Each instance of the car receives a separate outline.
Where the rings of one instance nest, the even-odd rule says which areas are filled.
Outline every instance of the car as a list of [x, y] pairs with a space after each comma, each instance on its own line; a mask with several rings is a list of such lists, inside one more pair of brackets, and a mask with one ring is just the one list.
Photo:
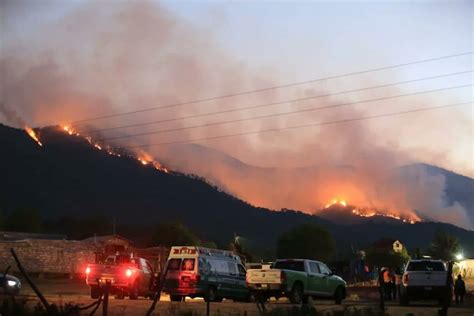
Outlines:
[[246, 286], [245, 279], [246, 271], [241, 261], [240, 257], [229, 251], [202, 247], [186, 246], [172, 246], [164, 271], [162, 291], [170, 295], [170, 301], [183, 301], [186, 296], [193, 298], [200, 297], [205, 299], [205, 301], [220, 302], [224, 299], [232, 299], [236, 301], [246, 301], [250, 300], [250, 293]]
[[300, 304], [307, 301], [308, 297], [319, 298], [330, 298], [334, 299], [336, 304], [341, 304], [341, 302], [346, 296], [346, 290], [347, 284], [341, 277], [334, 275], [327, 265], [319, 261], [303, 259], [279, 259], [273, 264], [271, 268], [255, 269], [250, 269], [247, 271], [246, 280], [248, 286], [256, 298], [264, 301], [271, 297], [279, 298], [286, 297], [294, 304]]
[[139, 296], [150, 298], [153, 297], [156, 290], [156, 275], [153, 270], [152, 266], [149, 261], [143, 258], [133, 256], [133, 254], [117, 254], [112, 256], [108, 256], [103, 262], [99, 262], [87, 265], [85, 270], [86, 276], [86, 283], [90, 288], [90, 294], [91, 298], [96, 299], [100, 297], [103, 292], [104, 286], [109, 282], [110, 284], [109, 293], [113, 295], [118, 299], [122, 299], [127, 296], [132, 300], [138, 299]]
[[0, 293], [15, 295], [19, 294], [19, 293], [21, 289], [21, 283], [19, 279], [13, 275], [0, 273]]
[[448, 282], [451, 284], [451, 289], [447, 288], [448, 273], [446, 265], [443, 261], [439, 260], [423, 259], [417, 260], [410, 260], [405, 267], [405, 271], [402, 277], [402, 282], [400, 290], [400, 305], [407, 305], [414, 300], [436, 300], [442, 303], [447, 297], [447, 291], [452, 291], [452, 282]]

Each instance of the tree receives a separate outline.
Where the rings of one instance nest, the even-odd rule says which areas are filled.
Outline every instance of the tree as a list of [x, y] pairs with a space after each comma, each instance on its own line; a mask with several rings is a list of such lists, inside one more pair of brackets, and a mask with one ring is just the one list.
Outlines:
[[168, 247], [181, 245], [184, 246], [196, 246], [200, 245], [200, 239], [192, 232], [185, 226], [179, 222], [172, 223], [162, 223], [158, 225], [152, 238], [153, 245], [168, 246]]
[[369, 265], [373, 266], [382, 267], [386, 267], [394, 269], [400, 268], [411, 259], [405, 247], [400, 252], [396, 252], [392, 249], [388, 250], [383, 250], [372, 247], [367, 250], [366, 255], [366, 260]]
[[459, 242], [457, 238], [453, 236], [448, 234], [441, 230], [437, 230], [435, 234], [430, 246], [429, 252], [431, 256], [436, 257], [442, 260], [447, 261], [454, 260], [455, 256], [458, 252], [460, 248], [459, 246]]
[[42, 221], [39, 213], [35, 209], [25, 208], [17, 208], [7, 216], [5, 225], [5, 229], [11, 231], [25, 232], [36, 233], [40, 232], [42, 224]]
[[293, 258], [312, 259], [326, 261], [329, 259], [334, 251], [334, 242], [329, 232], [313, 224], [304, 224], [294, 228], [280, 236], [277, 242], [277, 258]]

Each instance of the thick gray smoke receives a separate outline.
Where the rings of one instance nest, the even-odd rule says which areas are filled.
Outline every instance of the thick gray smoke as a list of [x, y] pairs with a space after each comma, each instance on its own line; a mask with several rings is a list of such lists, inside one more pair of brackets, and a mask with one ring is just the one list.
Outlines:
[[[9, 24], [31, 2], [6, 0], [1, 7], [6, 44], [2, 49], [0, 67], [2, 82], [0, 101], [23, 116], [26, 121], [42, 125], [58, 124], [120, 112], [153, 107], [278, 84], [270, 72], [256, 73], [224, 52], [214, 41], [211, 30], [200, 28], [171, 13], [158, 4], [147, 2], [92, 2], [74, 6], [58, 18], [38, 27], [27, 37], [15, 37], [15, 29]], [[427, 151], [401, 149], [396, 140], [403, 121], [395, 118], [375, 131], [372, 124], [366, 121], [324, 127], [300, 129], [278, 133], [269, 133], [224, 139], [207, 144], [219, 151], [192, 145], [143, 147], [147, 151], [176, 169], [206, 177], [227, 191], [256, 205], [278, 209], [287, 207], [312, 213], [333, 198], [347, 199], [351, 204], [391, 209], [410, 216], [416, 210], [421, 216], [467, 227], [466, 210], [457, 204], [445, 206], [445, 178], [419, 171], [415, 180], [404, 177], [393, 178], [393, 170], [403, 164], [419, 161], [419, 152], [432, 153]], [[407, 104], [400, 101], [339, 108], [331, 111], [318, 111], [261, 120], [229, 124], [113, 141], [119, 145], [126, 146], [184, 140], [362, 116], [366, 113], [383, 113], [383, 107], [389, 107], [404, 110], [414, 105], [427, 106], [434, 100], [418, 97]], [[339, 82], [254, 94], [94, 121], [74, 126], [82, 131], [192, 115], [337, 91]], [[227, 114], [222, 114], [102, 133], [107, 137], [188, 126], [351, 101], [358, 98], [325, 98]], [[442, 114], [428, 114], [430, 123], [442, 129], [447, 127]], [[364, 94], [363, 99], [401, 93], [393, 88]], [[367, 86], [375, 83], [369, 75], [344, 84]], [[8, 111], [2, 110], [4, 123], [19, 125]], [[451, 130], [453, 138], [465, 134], [464, 126]], [[423, 123], [417, 120], [413, 130], [423, 130]], [[221, 151], [240, 158], [249, 164], [230, 158]]]

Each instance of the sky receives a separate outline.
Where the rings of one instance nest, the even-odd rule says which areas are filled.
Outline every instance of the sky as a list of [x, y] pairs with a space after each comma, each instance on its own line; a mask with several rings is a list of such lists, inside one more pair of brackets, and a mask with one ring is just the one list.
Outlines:
[[[197, 30], [199, 42], [208, 42], [235, 65], [243, 70], [242, 76], [250, 75], [250, 88], [301, 81], [441, 56], [473, 51], [473, 5], [471, 1], [232, 1], [164, 1], [154, 3], [164, 10], [168, 10], [177, 23]], [[20, 1], [2, 0], [2, 22], [2, 55], [14, 47], [40, 54], [56, 49], [54, 41], [34, 43], [40, 33], [53, 25], [60, 25], [65, 16], [88, 5], [102, 7], [103, 11], [122, 5], [128, 1], [98, 1], [93, 4], [87, 1], [66, 1], [56, 0]], [[440, 134], [435, 125], [429, 132], [425, 127], [422, 136], [416, 128], [410, 129], [404, 125], [413, 123], [413, 119], [403, 120], [392, 119], [391, 130], [398, 130], [379, 140], [385, 143], [396, 142], [410, 150], [420, 149], [420, 159], [427, 160], [431, 157], [442, 157], [441, 163], [444, 167], [473, 176], [473, 110], [471, 104], [458, 109], [440, 110], [449, 126], [464, 124], [472, 126], [455, 134], [455, 142], [444, 129]], [[472, 55], [372, 73], [368, 76], [358, 76], [324, 82], [318, 86], [333, 90], [342, 90], [362, 87], [368, 83], [387, 83], [472, 69]], [[429, 89], [472, 82], [472, 73], [405, 86], [407, 90], [423, 88]], [[279, 163], [270, 159], [259, 159], [260, 153], [246, 154], [237, 150], [231, 150], [220, 144], [211, 144], [251, 164], [264, 165], [274, 165]], [[468, 87], [434, 95], [446, 100], [467, 101], [472, 100], [472, 89]], [[385, 134], [386, 120], [370, 123], [374, 130], [380, 129]], [[295, 159], [288, 166], [312, 164], [304, 159]], [[128, 104], [115, 104], [118, 111], [127, 110]], [[66, 64], [68, 57], [58, 55]], [[302, 89], [316, 87], [307, 84]], [[87, 50], [87, 44], [78, 49]], [[231, 87], [227, 92], [236, 92]], [[292, 148], [297, 152], [301, 148]]]
[[[44, 126], [65, 123], [112, 114], [139, 110], [362, 71], [474, 51], [473, 43], [474, 3], [469, 1], [162, 1], [0, 0], [1, 78], [1, 103], [29, 126]], [[429, 192], [437, 198], [424, 206], [445, 211], [442, 201], [444, 180], [426, 176], [422, 186], [430, 191], [411, 190], [402, 181], [383, 194], [377, 190], [387, 171], [404, 164], [424, 161], [474, 178], [474, 121], [472, 84], [473, 54], [459, 56], [360, 74], [340, 77], [282, 88], [74, 124], [82, 133], [144, 122], [169, 120], [158, 124], [102, 131], [99, 135], [111, 143], [123, 146], [139, 146], [159, 159], [173, 160], [179, 151], [162, 143], [187, 142], [198, 143], [232, 156], [249, 165], [262, 168], [298, 168], [311, 166], [326, 167], [326, 172], [309, 178], [308, 190], [286, 184], [306, 183], [300, 174], [284, 175], [276, 180], [282, 187], [255, 193], [262, 185], [257, 172], [244, 175], [244, 179], [252, 179], [252, 185], [244, 184], [220, 163], [213, 164], [209, 178], [232, 193], [257, 205], [276, 207], [287, 205], [309, 210], [311, 205], [327, 202], [336, 192], [346, 190], [352, 197], [378, 205], [383, 201], [395, 206], [416, 208], [421, 197]], [[344, 120], [458, 103], [469, 103], [460, 106], [341, 124], [325, 125], [201, 141], [192, 141], [198, 139]], [[176, 167], [187, 171], [204, 172], [208, 161], [195, 151]], [[361, 172], [349, 185], [336, 168], [350, 165]], [[440, 76], [444, 77], [348, 93], [340, 93], [344, 91]], [[0, 115], [0, 122], [20, 127], [18, 121], [13, 122], [3, 111]], [[455, 222], [462, 222], [465, 212], [454, 206], [450, 212], [457, 214]], [[263, 195], [268, 200], [283, 199], [277, 206], [260, 202]], [[279, 104], [242, 111], [238, 108], [275, 103]], [[277, 114], [277, 116], [251, 120], [251, 117]], [[294, 193], [295, 189], [307, 191], [304, 197]], [[227, 113], [203, 115], [224, 110], [233, 110]], [[309, 109], [347, 104], [322, 110]], [[290, 101], [307, 97], [316, 97], [305, 101]], [[336, 189], [321, 193], [324, 186]], [[175, 119], [200, 114], [198, 118]], [[292, 111], [304, 111], [296, 114], [281, 115]], [[236, 122], [216, 125], [229, 119]]]

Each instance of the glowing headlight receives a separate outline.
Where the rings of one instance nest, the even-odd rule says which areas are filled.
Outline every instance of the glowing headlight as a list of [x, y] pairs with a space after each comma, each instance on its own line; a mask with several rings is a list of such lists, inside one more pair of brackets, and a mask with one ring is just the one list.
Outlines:
[[7, 282], [8, 286], [13, 287], [18, 284], [17, 283], [17, 282], [13, 280], [8, 280]]

